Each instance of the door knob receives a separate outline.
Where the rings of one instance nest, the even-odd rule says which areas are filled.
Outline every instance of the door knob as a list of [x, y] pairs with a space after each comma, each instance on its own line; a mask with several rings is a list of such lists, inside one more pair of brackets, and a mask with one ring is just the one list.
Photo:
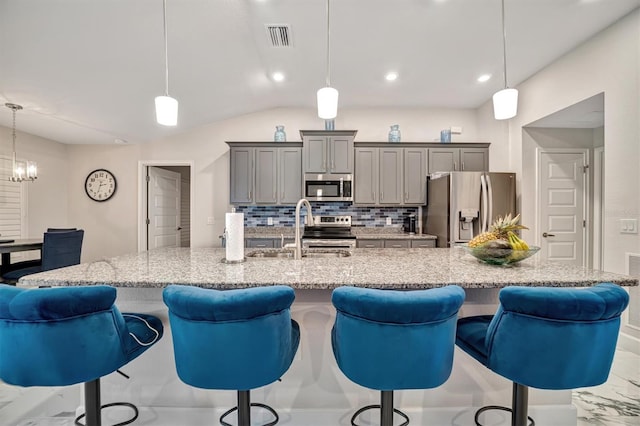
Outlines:
[[545, 232], [541, 235], [546, 238], [547, 237], [553, 237], [556, 235], [554, 234], [550, 234], [546, 232]]

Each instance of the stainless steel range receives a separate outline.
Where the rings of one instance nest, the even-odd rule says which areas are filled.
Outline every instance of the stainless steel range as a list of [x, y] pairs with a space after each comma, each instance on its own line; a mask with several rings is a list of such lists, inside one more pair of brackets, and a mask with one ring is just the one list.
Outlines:
[[351, 216], [327, 216], [313, 215], [314, 222], [313, 225], [305, 225], [304, 232], [302, 238], [302, 248], [331, 248], [347, 250], [353, 250], [356, 245], [356, 238], [351, 231]]

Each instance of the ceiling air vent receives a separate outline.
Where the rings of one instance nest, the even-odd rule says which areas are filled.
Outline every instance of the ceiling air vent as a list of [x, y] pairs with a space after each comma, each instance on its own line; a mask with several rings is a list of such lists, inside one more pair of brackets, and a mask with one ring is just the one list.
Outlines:
[[276, 48], [287, 47], [292, 47], [291, 31], [289, 25], [273, 24], [265, 24], [267, 35], [268, 40], [271, 46]]

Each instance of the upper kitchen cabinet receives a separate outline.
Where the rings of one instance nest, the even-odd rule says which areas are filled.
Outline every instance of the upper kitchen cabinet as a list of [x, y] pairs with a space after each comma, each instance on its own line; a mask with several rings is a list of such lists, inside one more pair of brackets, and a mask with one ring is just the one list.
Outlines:
[[350, 174], [354, 173], [354, 139], [357, 131], [321, 131], [301, 130], [300, 133], [303, 140], [303, 169], [304, 173], [310, 173], [325, 174], [329, 173]]
[[302, 143], [242, 142], [226, 142], [230, 147], [230, 204], [294, 204], [302, 197]]
[[424, 205], [426, 200], [427, 149], [419, 147], [398, 148], [389, 146], [389, 144], [372, 143], [370, 147], [360, 143], [355, 150], [354, 203], [358, 204], [381, 205]]
[[433, 148], [429, 148], [429, 164], [428, 169], [429, 173], [455, 171], [489, 171], [489, 153], [488, 144], [472, 144], [478, 146], [470, 147], [460, 147], [452, 146]]

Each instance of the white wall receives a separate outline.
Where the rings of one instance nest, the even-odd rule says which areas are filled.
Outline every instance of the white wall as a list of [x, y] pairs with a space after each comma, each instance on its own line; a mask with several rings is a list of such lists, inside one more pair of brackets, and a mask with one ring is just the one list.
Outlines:
[[[636, 235], [623, 235], [618, 232], [618, 219], [623, 218], [640, 218], [640, 108], [640, 83], [640, 9], [631, 14], [541, 71], [519, 86], [519, 111], [516, 117], [508, 121], [509, 131], [509, 142], [503, 146], [504, 134], [493, 118], [490, 101], [478, 109], [478, 127], [481, 131], [479, 137], [492, 142], [491, 159], [492, 169], [503, 166], [518, 173], [523, 223], [532, 227], [535, 222], [534, 175], [522, 172], [534, 161], [523, 149], [523, 127], [530, 123], [604, 91], [605, 99], [605, 125], [604, 129], [605, 167], [604, 270], [621, 273], [625, 272], [624, 257], [625, 252], [640, 252], [640, 237]], [[501, 165], [493, 154], [497, 150], [508, 151], [508, 159]], [[524, 236], [533, 241], [537, 230], [533, 229]]]
[[[37, 162], [38, 168], [38, 179], [34, 182], [15, 183], [18, 185], [27, 185], [27, 208], [29, 216], [27, 222], [27, 237], [37, 238], [42, 236], [47, 227], [64, 227], [72, 225], [68, 220], [68, 146], [60, 143], [23, 132], [17, 131], [16, 136], [16, 148], [18, 159], [26, 159]], [[12, 129], [0, 126], [0, 152], [8, 157], [12, 156]]]
[[[229, 153], [226, 141], [272, 141], [275, 125], [284, 125], [288, 141], [300, 141], [299, 129], [324, 129], [324, 121], [317, 118], [315, 109], [275, 109], [236, 117], [166, 139], [136, 146], [108, 145], [97, 146], [69, 145], [69, 175], [70, 201], [69, 222], [86, 230], [83, 262], [137, 251], [138, 161], [163, 161], [170, 162], [193, 161], [194, 169], [191, 243], [193, 247], [220, 245], [219, 235], [223, 232], [225, 212], [229, 211]], [[463, 134], [454, 136], [454, 141], [478, 142], [475, 110], [415, 109], [354, 109], [340, 110], [335, 129], [359, 130], [355, 141], [386, 141], [390, 124], [400, 124], [403, 141], [424, 142], [439, 138], [440, 130], [454, 125], [463, 127]], [[97, 168], [106, 168], [114, 173], [118, 182], [117, 194], [109, 201], [100, 203], [89, 200], [84, 193], [83, 184], [87, 174]], [[214, 225], [207, 225], [207, 217], [214, 217]]]

